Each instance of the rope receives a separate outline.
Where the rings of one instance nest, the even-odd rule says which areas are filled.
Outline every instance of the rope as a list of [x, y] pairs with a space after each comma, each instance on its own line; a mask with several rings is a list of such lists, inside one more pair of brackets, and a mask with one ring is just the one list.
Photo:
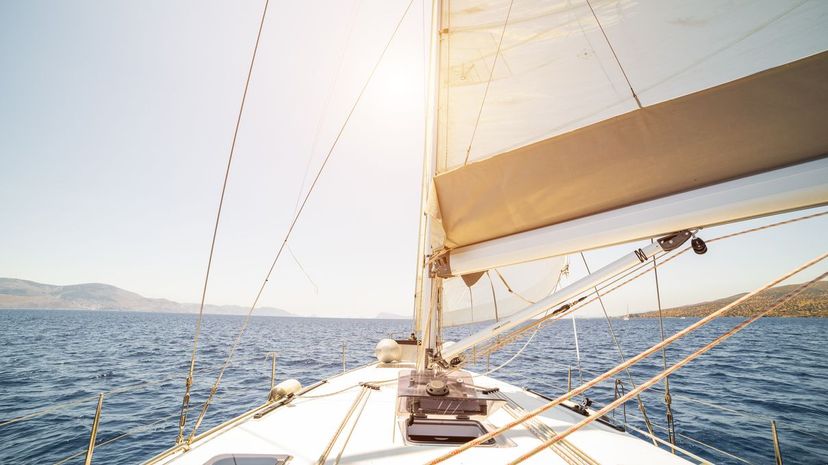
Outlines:
[[530, 304], [535, 304], [535, 302], [524, 297], [515, 291], [510, 287], [508, 283], [500, 272], [496, 267], [494, 270], [497, 275], [504, 285], [508, 292], [516, 296], [522, 300]]
[[[23, 415], [4, 420], [0, 420], [0, 427], [31, 419], [78, 405], [89, 402], [96, 401], [100, 395], [96, 395], [85, 397], [79, 399], [64, 401], [48, 407]], [[102, 392], [107, 399], [116, 394], [120, 394], [135, 391], [150, 386], [168, 383], [179, 377], [176, 375], [170, 375], [160, 379], [129, 385]], [[261, 358], [257, 356], [240, 359], [244, 362], [257, 361]], [[207, 373], [217, 372], [217, 370], [209, 370]]]
[[510, 358], [506, 361], [500, 365], [496, 367], [485, 372], [482, 376], [487, 376], [501, 369], [510, 363], [522, 354], [522, 353], [528, 346], [534, 338], [538, 333], [541, 326], [539, 324], [533, 333], [522, 347]]
[[463, 165], [465, 166], [468, 162], [471, 150], [479, 124], [482, 113], [497, 62], [498, 57], [500, 54], [503, 40], [508, 23], [514, 1], [515, 0], [510, 0], [505, 20], [501, 32], [496, 51], [493, 58], [493, 62], [487, 82], [485, 87], [483, 96], [475, 122], [466, 154]]
[[[603, 301], [597, 287], [594, 288], [596, 297], [599, 303], [608, 326], [611, 338], [618, 352], [621, 364], [626, 361], [624, 354], [619, 341], [616, 336], [614, 329]], [[655, 433], [644, 404], [640, 396], [636, 396], [637, 405], [645, 420], [645, 424], [650, 435], [655, 437]], [[583, 263], [588, 274], [591, 274], [591, 272], [584, 253], [580, 252]], [[624, 370], [631, 385], [634, 389], [636, 385], [633, 379], [630, 370]], [[653, 439], [654, 445], [657, 445], [655, 439]], [[655, 265], [655, 256], [652, 261]], [[624, 413], [626, 419], [626, 406]]]
[[[749, 461], [708, 444], [684, 434], [676, 434], [679, 436], [692, 442], [721, 454], [725, 456], [744, 463], [751, 464]], [[666, 442], [659, 441], [668, 446], [675, 447], [680, 453], [689, 454], [686, 450], [681, 449], [678, 447]], [[629, 428], [644, 435], [645, 433], [631, 426]], [[657, 424], [656, 427], [666, 431], [666, 427]], [[633, 415], [629, 415], [635, 419], [640, 420], [639, 418]], [[699, 459], [692, 455], [690, 456], [699, 460]], [[707, 461], [702, 460], [702, 462], [707, 463]]]
[[252, 55], [234, 130], [222, 186], [211, 242], [210, 249], [196, 325], [190, 366], [185, 384], [185, 393], [182, 400], [178, 434], [176, 444], [180, 444], [183, 440], [184, 428], [189, 407], [190, 393], [193, 382], [198, 344], [201, 328], [206, 295], [221, 215], [224, 200], [234, 153], [241, 120], [248, 91], [257, 52], [268, 7], [269, 0], [265, 0], [265, 4], [263, 9]]
[[[525, 343], [513, 356], [503, 363], [493, 369], [488, 369], [482, 376], [486, 376], [499, 370], [506, 366], [522, 354], [523, 351], [527, 348], [539, 331], [542, 325], [538, 324], [534, 332]], [[564, 268], [560, 268], [558, 276], [552, 292], [555, 292], [560, 284], [560, 281], [564, 273]], [[492, 286], [493, 299], [496, 303], [493, 284]], [[489, 356], [490, 352], [485, 355]], [[486, 362], [488, 363], [488, 357]]]
[[[635, 389], [586, 418], [568, 428], [556, 437], [546, 441], [541, 445], [522, 455], [508, 465], [516, 465], [524, 461], [532, 456], [603, 416], [639, 393], [656, 384], [664, 378], [728, 339], [746, 327], [762, 317], [776, 310], [791, 298], [805, 290], [816, 282], [828, 276], [828, 271], [819, 276], [801, 285], [796, 289], [777, 301], [773, 306], [756, 314], [750, 318], [743, 321], [728, 331], [667, 369], [657, 374]], [[777, 283], [811, 266], [828, 257], [828, 253], [825, 253], [800, 267]], [[754, 294], [766, 289], [771, 286], [767, 286]], [[721, 309], [715, 313], [725, 313]], [[723, 310], [729, 310], [727, 305]]]
[[490, 286], [493, 300], [493, 304], [495, 313], [495, 320], [499, 322], [499, 319], [497, 301], [496, 295], [493, 283], [493, 281], [490, 275], [489, 270], [487, 270], [486, 275], [488, 279], [490, 282]]
[[211, 401], [219, 387], [223, 375], [232, 358], [249, 323], [253, 312], [294, 229], [311, 195], [331, 157], [334, 150], [357, 107], [363, 95], [389, 48], [412, 4], [414, 0], [410, 0], [407, 6], [369, 75], [365, 83], [356, 98], [313, 180], [299, 208], [293, 218], [286, 234], [276, 254], [240, 329], [238, 334], [220, 371], [207, 399], [203, 405], [201, 412], [193, 429], [188, 439], [188, 444], [192, 442], [198, 428], [203, 420]]
[[[601, 375], [534, 410], [519, 420], [512, 421], [453, 450], [430, 461], [427, 465], [434, 465], [442, 462], [460, 453], [484, 442], [558, 405], [564, 401], [585, 391], [634, 364], [650, 356], [665, 346], [670, 344], [703, 326], [761, 292], [783, 281], [828, 257], [828, 252], [816, 258], [777, 278], [703, 318], [635, 356], [624, 363], [620, 364]], [[607, 407], [611, 406], [616, 407], [631, 398], [658, 381], [665, 371], [650, 380], [601, 410], [599, 414], [585, 419], [591, 421], [608, 412]], [[688, 357], [670, 368], [674, 371], [693, 359]], [[545, 445], [541, 450], [549, 445]], [[750, 322], [753, 320], [744, 320]]]
[[[651, 435], [647, 432], [634, 427], [635, 426], [625, 425], [628, 429], [655, 440], [659, 443], [668, 446], [672, 446], [670, 443], [659, 438]], [[701, 464], [709, 463], [708, 461], [688, 451], [677, 446], [674, 446], [677, 451], [697, 461]], [[661, 429], [665, 429], [664, 427], [657, 425], [656, 426]], [[637, 419], [638, 418], [632, 415], [630, 416]]]
[[356, 409], [363, 399], [370, 395], [371, 390], [363, 386], [363, 388], [356, 397], [353, 403], [348, 411], [326, 447], [323, 451], [317, 462], [317, 465], [324, 465], [330, 452], [335, 444], [339, 436]]
[[[98, 399], [99, 394], [82, 398], [77, 400], [64, 402], [32, 412], [32, 413], [0, 421], [0, 427], [31, 419], [50, 413], [88, 402]], [[158, 380], [132, 385], [126, 386], [108, 391], [102, 392], [107, 398], [114, 394], [129, 392], [152, 385], [163, 384], [171, 381], [178, 376], [169, 376]]]
[[758, 227], [748, 229], [706, 240], [707, 243], [711, 243], [717, 241], [739, 236], [746, 234], [760, 231], [805, 220], [827, 215], [828, 215], [828, 210], [819, 212], [782, 221]]
[[316, 125], [313, 141], [305, 166], [299, 191], [296, 198], [294, 208], [294, 214], [299, 206], [313, 157], [317, 150], [318, 145], [323, 122], [341, 75], [344, 68], [345, 58], [351, 42], [352, 35], [360, 9], [361, 3], [356, 2], [352, 5], [350, 14], [351, 16], [347, 22], [349, 25], [347, 34], [340, 51], [335, 75], [326, 94], [325, 100], [322, 106], [322, 110]]
[[293, 260], [303, 274], [310, 283], [314, 288], [316, 294], [318, 294], [318, 286], [307, 272], [294, 253], [291, 248], [287, 245], [286, 249]]
[[[665, 410], [667, 425], [668, 439], [672, 446], [676, 445], [674, 416], [672, 410], [669, 377], [665, 377], [664, 380], [665, 391], [664, 396], [665, 406]], [[663, 341], [665, 337], [663, 315], [657, 266], [657, 260], [654, 256], [653, 261], [653, 269], [657, 301], [659, 322], [661, 340]], [[666, 348], [662, 348], [662, 355], [663, 369], [667, 370], [667, 363]], [[675, 455], [675, 448], [671, 446], [671, 450]], [[651, 238], [651, 243], [654, 241]]]
[[366, 389], [367, 393], [358, 413], [357, 413], [352, 426], [348, 434], [345, 438], [341, 449], [335, 460], [334, 465], [339, 465], [341, 459], [345, 449], [347, 446], [359, 420], [367, 404], [371, 394], [371, 390]]
[[[95, 448], [97, 449], [129, 436], [152, 428], [157, 425], [168, 421], [178, 416], [178, 414], [174, 414], [163, 418], [149, 424], [140, 426], [132, 429], [112, 438], [96, 443]], [[81, 456], [87, 453], [87, 449], [86, 448], [62, 459], [53, 465], [61, 465], [73, 459]]]
[[570, 315], [573, 326], [573, 330], [575, 347], [577, 368], [578, 368], [579, 381], [583, 384], [583, 374], [581, 365], [581, 361], [579, 347], [577, 329], [574, 313]]

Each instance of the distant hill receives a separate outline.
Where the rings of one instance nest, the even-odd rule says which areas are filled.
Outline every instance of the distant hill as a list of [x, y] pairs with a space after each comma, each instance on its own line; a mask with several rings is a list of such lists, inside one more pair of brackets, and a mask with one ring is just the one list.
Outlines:
[[[779, 309], [768, 315], [775, 317], [828, 317], [828, 282], [820, 281], [787, 302]], [[749, 316], [755, 313], [757, 307], [767, 307], [773, 304], [778, 299], [796, 288], [799, 284], [772, 288], [749, 300], [744, 304], [739, 305], [727, 312], [725, 316]], [[743, 293], [721, 299], [663, 310], [663, 316], [668, 317], [703, 317], [738, 299], [747, 293]], [[630, 314], [630, 318], [647, 318], [658, 317], [658, 311]]]
[[[180, 303], [165, 299], [147, 298], [135, 293], [107, 284], [93, 283], [59, 286], [9, 278], [0, 278], [0, 309], [58, 309], [81, 310], [109, 310], [147, 312], [198, 313], [198, 303]], [[247, 313], [249, 307], [226, 305], [205, 305], [205, 313], [238, 315]], [[295, 316], [288, 312], [277, 308], [263, 307], [256, 310], [256, 315], [281, 316]]]
[[391, 313], [383, 312], [381, 312], [375, 316], [375, 319], [410, 319], [412, 315], [403, 315]]

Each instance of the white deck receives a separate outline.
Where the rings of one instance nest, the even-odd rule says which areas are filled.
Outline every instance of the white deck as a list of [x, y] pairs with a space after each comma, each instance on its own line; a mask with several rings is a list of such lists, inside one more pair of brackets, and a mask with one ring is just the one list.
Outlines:
[[[194, 442], [188, 451], [176, 451], [150, 464], [202, 465], [219, 455], [234, 454], [286, 454], [292, 456], [291, 465], [317, 464], [357, 398], [364, 389], [367, 397], [359, 403], [333, 445], [324, 464], [421, 464], [450, 450], [452, 445], [414, 445], [406, 442], [396, 412], [397, 379], [400, 371], [413, 369], [410, 364], [398, 364], [393, 367], [370, 365], [344, 373], [257, 419], [252, 412], [236, 423], [220, 428]], [[549, 448], [528, 460], [525, 464], [557, 464], [590, 463], [625, 465], [642, 464], [688, 464], [685, 460], [636, 437], [596, 422], [567, 437], [567, 442], [588, 456], [573, 460], [571, 447], [568, 460]], [[519, 426], [505, 433], [497, 446], [478, 446], [448, 460], [446, 464], [496, 464], [507, 463], [540, 444], [537, 432], [546, 428], [536, 422], [533, 427]], [[474, 376], [474, 385], [499, 388], [501, 393], [524, 410], [531, 410], [547, 402], [543, 398], [515, 386], [485, 376]], [[584, 417], [564, 407], [555, 407], [538, 418], [557, 433]], [[514, 419], [508, 408], [504, 407], [492, 413], [484, 423], [488, 428], [500, 426]], [[378, 391], [360, 387], [359, 383], [384, 382]]]

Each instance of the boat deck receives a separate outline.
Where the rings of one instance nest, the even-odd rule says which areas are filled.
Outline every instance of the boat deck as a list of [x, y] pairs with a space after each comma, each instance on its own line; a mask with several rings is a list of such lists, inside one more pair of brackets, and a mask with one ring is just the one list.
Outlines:
[[[406, 417], [397, 415], [397, 378], [414, 367], [411, 363], [399, 363], [391, 365], [373, 364], [346, 372], [298, 395], [284, 405], [279, 402], [253, 410], [198, 437], [187, 451], [172, 449], [147, 463], [181, 465], [271, 463], [275, 460], [256, 462], [231, 459], [258, 454], [290, 455], [290, 465], [336, 464], [422, 464], [451, 450], [455, 446], [438, 444], [417, 444], [407, 441], [403, 428]], [[526, 460], [525, 464], [685, 464], [690, 463], [664, 449], [605, 424], [593, 422], [552, 447]], [[506, 464], [539, 445], [541, 441], [583, 419], [582, 415], [560, 405], [502, 434], [494, 445], [475, 447], [448, 460], [446, 464]], [[499, 396], [506, 400], [505, 405], [488, 416], [483, 423], [489, 430], [503, 425], [526, 412], [545, 404], [545, 399], [533, 393], [493, 378], [473, 374], [473, 383], [478, 386], [499, 388]], [[361, 386], [362, 382], [372, 384], [379, 390]]]

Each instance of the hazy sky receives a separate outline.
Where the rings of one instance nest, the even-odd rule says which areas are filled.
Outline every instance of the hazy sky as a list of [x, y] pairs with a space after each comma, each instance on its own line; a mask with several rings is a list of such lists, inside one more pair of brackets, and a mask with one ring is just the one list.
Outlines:
[[[263, 2], [148, 1], [140, 2], [73, 1], [66, 2], [0, 1], [0, 275], [55, 284], [105, 282], [149, 296], [191, 302], [199, 298], [224, 168]], [[242, 122], [221, 225], [208, 303], [249, 305], [292, 218], [301, 189], [316, 169], [408, 1], [271, 2]], [[289, 244], [314, 284], [310, 283], [289, 254], [282, 257], [262, 303], [309, 316], [372, 316], [379, 312], [410, 313], [413, 289], [424, 115], [424, 38], [429, 14], [419, 1], [412, 6], [397, 37], [344, 134]], [[827, 217], [714, 245], [703, 258], [687, 254], [661, 272], [662, 296], [667, 306], [743, 292], [826, 250]], [[656, 305], [650, 278], [608, 300], [611, 313], [651, 309]], [[594, 268], [629, 250], [629, 245], [586, 254]], [[704, 231], [708, 237], [778, 218]], [[573, 260], [573, 274], [583, 273], [579, 260]]]

